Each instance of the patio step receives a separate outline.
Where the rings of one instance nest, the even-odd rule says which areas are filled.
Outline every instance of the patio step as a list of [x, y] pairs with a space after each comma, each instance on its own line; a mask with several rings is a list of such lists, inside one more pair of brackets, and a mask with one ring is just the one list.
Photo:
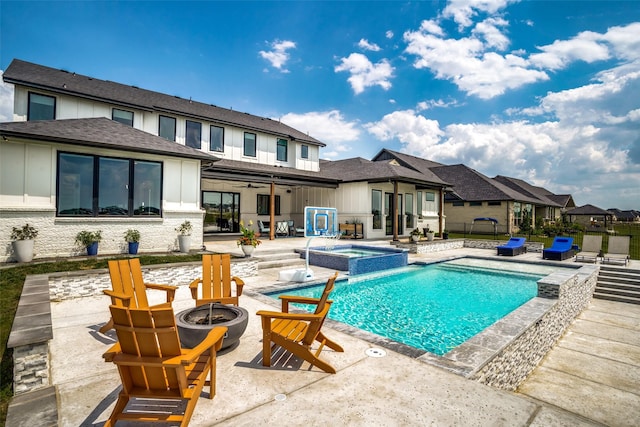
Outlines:
[[305, 260], [300, 257], [300, 255], [292, 250], [285, 251], [277, 251], [260, 253], [259, 256], [254, 257], [258, 260], [258, 269], [260, 270], [276, 268], [286, 268], [286, 269], [298, 267], [303, 267], [306, 265]]
[[635, 270], [623, 268], [618, 268], [607, 266], [601, 266], [599, 272], [596, 288], [594, 294], [594, 298], [605, 299], [609, 300], [636, 304], [640, 304], [640, 270]]

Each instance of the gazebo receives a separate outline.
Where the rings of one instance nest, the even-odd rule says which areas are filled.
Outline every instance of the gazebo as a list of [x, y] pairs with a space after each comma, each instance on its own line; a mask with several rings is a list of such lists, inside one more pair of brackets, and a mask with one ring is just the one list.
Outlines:
[[567, 214], [571, 223], [575, 222], [589, 226], [599, 226], [598, 223], [600, 221], [604, 222], [604, 228], [607, 228], [607, 224], [612, 222], [612, 213], [598, 207], [588, 204], [569, 210]]

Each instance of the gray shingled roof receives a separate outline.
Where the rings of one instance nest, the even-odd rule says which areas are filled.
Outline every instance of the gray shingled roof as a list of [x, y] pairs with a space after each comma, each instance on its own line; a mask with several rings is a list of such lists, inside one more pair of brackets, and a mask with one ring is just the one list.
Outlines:
[[443, 182], [440, 178], [429, 169], [433, 167], [443, 166], [443, 164], [425, 159], [387, 149], [382, 149], [371, 161], [385, 161], [393, 159], [397, 160], [400, 165], [410, 168], [423, 174], [429, 181], [436, 182]]
[[430, 170], [442, 179], [453, 184], [455, 194], [465, 201], [496, 201], [511, 200], [536, 204], [540, 203], [539, 199], [532, 198], [516, 191], [462, 164], [457, 165], [434, 167]]
[[521, 193], [531, 197], [539, 199], [539, 203], [549, 206], [560, 207], [564, 207], [564, 205], [560, 204], [548, 196], [553, 193], [541, 187], [534, 186], [523, 180], [515, 178], [498, 175], [493, 179]]
[[20, 138], [74, 145], [115, 149], [124, 151], [166, 155], [175, 157], [190, 158], [208, 161], [217, 161], [218, 158], [203, 152], [162, 138], [106, 118], [87, 118], [83, 119], [73, 119], [38, 121], [28, 121], [0, 123], [0, 135], [6, 138]]
[[609, 216], [613, 214], [605, 210], [590, 204], [587, 204], [582, 206], [574, 208], [566, 213], [572, 215], [604, 215]]
[[385, 161], [371, 161], [358, 157], [348, 159], [333, 161], [321, 161], [320, 165], [321, 171], [325, 176], [336, 178], [343, 182], [357, 182], [361, 181], [376, 182], [395, 180], [423, 185], [432, 187], [434, 186], [441, 187], [449, 185], [436, 176], [432, 178], [415, 170], [399, 165], [395, 165]]
[[176, 115], [182, 115], [221, 124], [231, 125], [250, 130], [254, 130], [299, 141], [313, 145], [325, 146], [325, 144], [310, 136], [278, 121], [186, 99], [109, 81], [101, 80], [67, 71], [50, 68], [20, 60], [14, 59], [4, 73], [3, 78], [5, 82], [83, 98], [98, 100], [119, 105], [125, 107]]

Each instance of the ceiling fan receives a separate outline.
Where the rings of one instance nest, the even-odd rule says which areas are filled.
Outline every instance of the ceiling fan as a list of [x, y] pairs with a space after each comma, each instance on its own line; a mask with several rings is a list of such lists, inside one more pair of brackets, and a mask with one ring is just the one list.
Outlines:
[[261, 188], [265, 188], [264, 186], [260, 186], [250, 183], [246, 185], [238, 185], [233, 187], [240, 188], [245, 188], [254, 189]]

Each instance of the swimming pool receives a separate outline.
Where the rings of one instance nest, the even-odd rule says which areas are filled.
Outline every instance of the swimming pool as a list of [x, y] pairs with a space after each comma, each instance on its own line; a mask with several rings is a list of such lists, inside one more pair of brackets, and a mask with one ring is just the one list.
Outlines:
[[[443, 355], [491, 325], [537, 295], [537, 281], [553, 271], [553, 267], [535, 265], [524, 269], [521, 264], [481, 260], [455, 260], [448, 262], [419, 266], [411, 266], [363, 276], [337, 282], [331, 298], [334, 302], [329, 314], [329, 318], [415, 348], [439, 355]], [[288, 294], [318, 297], [325, 284], [320, 284], [267, 294], [272, 297]]]

